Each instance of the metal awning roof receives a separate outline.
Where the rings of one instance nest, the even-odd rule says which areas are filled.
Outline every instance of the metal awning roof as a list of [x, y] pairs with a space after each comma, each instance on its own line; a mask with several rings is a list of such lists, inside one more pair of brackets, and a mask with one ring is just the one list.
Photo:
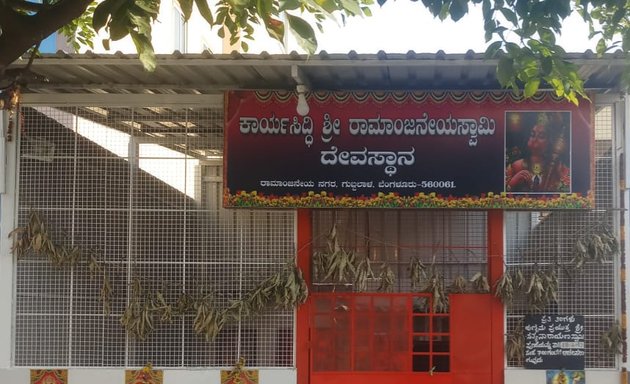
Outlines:
[[[38, 77], [29, 80], [25, 93], [55, 94], [63, 93], [124, 94], [219, 94], [226, 90], [245, 89], [294, 90], [298, 81], [303, 81], [312, 91], [369, 90], [495, 90], [500, 88], [495, 75], [497, 60], [485, 60], [484, 55], [470, 51], [464, 54], [416, 53], [393, 54], [382, 52], [375, 54], [358, 54], [352, 51], [346, 54], [331, 54], [324, 52], [310, 56], [295, 53], [274, 55], [265, 52], [258, 54], [243, 54], [237, 53], [216, 55], [206, 52], [196, 54], [170, 54], [157, 56], [157, 69], [153, 72], [145, 72], [136, 55], [116, 54], [68, 54], [60, 52], [34, 59], [32, 70]], [[566, 59], [577, 65], [587, 89], [609, 92], [619, 91], [625, 61], [621, 53], [611, 53], [599, 58], [590, 51], [566, 54]], [[27, 59], [23, 59], [13, 63], [12, 68], [26, 65]]]

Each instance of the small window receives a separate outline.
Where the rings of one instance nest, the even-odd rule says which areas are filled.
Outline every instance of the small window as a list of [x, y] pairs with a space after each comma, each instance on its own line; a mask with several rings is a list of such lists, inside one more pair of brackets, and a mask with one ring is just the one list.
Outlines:
[[187, 33], [188, 25], [182, 12], [179, 7], [174, 4], [173, 7], [173, 27], [174, 49], [179, 51], [182, 53], [187, 53]]

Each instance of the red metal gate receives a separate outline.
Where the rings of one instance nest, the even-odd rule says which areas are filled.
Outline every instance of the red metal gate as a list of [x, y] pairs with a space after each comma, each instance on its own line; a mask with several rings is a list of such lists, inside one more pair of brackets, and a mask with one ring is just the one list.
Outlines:
[[423, 293], [386, 294], [382, 293], [331, 293], [312, 293], [311, 310], [310, 360], [311, 366], [310, 383], [343, 384], [374, 382], [381, 384], [413, 382], [434, 383], [440, 384], [468, 382], [473, 377], [476, 383], [490, 383], [491, 359], [491, 346], [490, 295], [451, 295], [450, 313], [434, 313], [431, 309], [431, 295]]

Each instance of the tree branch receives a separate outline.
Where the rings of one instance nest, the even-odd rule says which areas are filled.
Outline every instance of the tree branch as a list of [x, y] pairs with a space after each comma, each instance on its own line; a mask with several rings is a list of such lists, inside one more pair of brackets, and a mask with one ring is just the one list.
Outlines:
[[60, 28], [82, 15], [93, 0], [62, 0], [33, 15], [26, 15], [18, 13], [8, 6], [6, 1], [0, 2], [0, 26], [2, 26], [2, 33], [0, 37], [0, 78], [4, 73], [6, 67], [35, 45]]
[[5, 0], [6, 5], [16, 11], [21, 11], [38, 12], [42, 10], [48, 9], [52, 8], [50, 4], [37, 3], [33, 3], [28, 1], [22, 0]]

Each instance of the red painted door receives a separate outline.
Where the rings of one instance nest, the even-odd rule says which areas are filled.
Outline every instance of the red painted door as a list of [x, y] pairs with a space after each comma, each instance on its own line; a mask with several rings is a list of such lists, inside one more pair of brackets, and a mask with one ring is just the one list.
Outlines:
[[314, 293], [311, 297], [310, 384], [348, 384], [372, 382], [382, 384], [397, 384], [411, 382], [442, 384], [457, 383], [491, 383], [491, 296], [474, 294], [452, 295], [450, 299], [450, 313], [434, 313], [431, 309], [431, 295], [423, 293], [388, 294], [368, 293]]

